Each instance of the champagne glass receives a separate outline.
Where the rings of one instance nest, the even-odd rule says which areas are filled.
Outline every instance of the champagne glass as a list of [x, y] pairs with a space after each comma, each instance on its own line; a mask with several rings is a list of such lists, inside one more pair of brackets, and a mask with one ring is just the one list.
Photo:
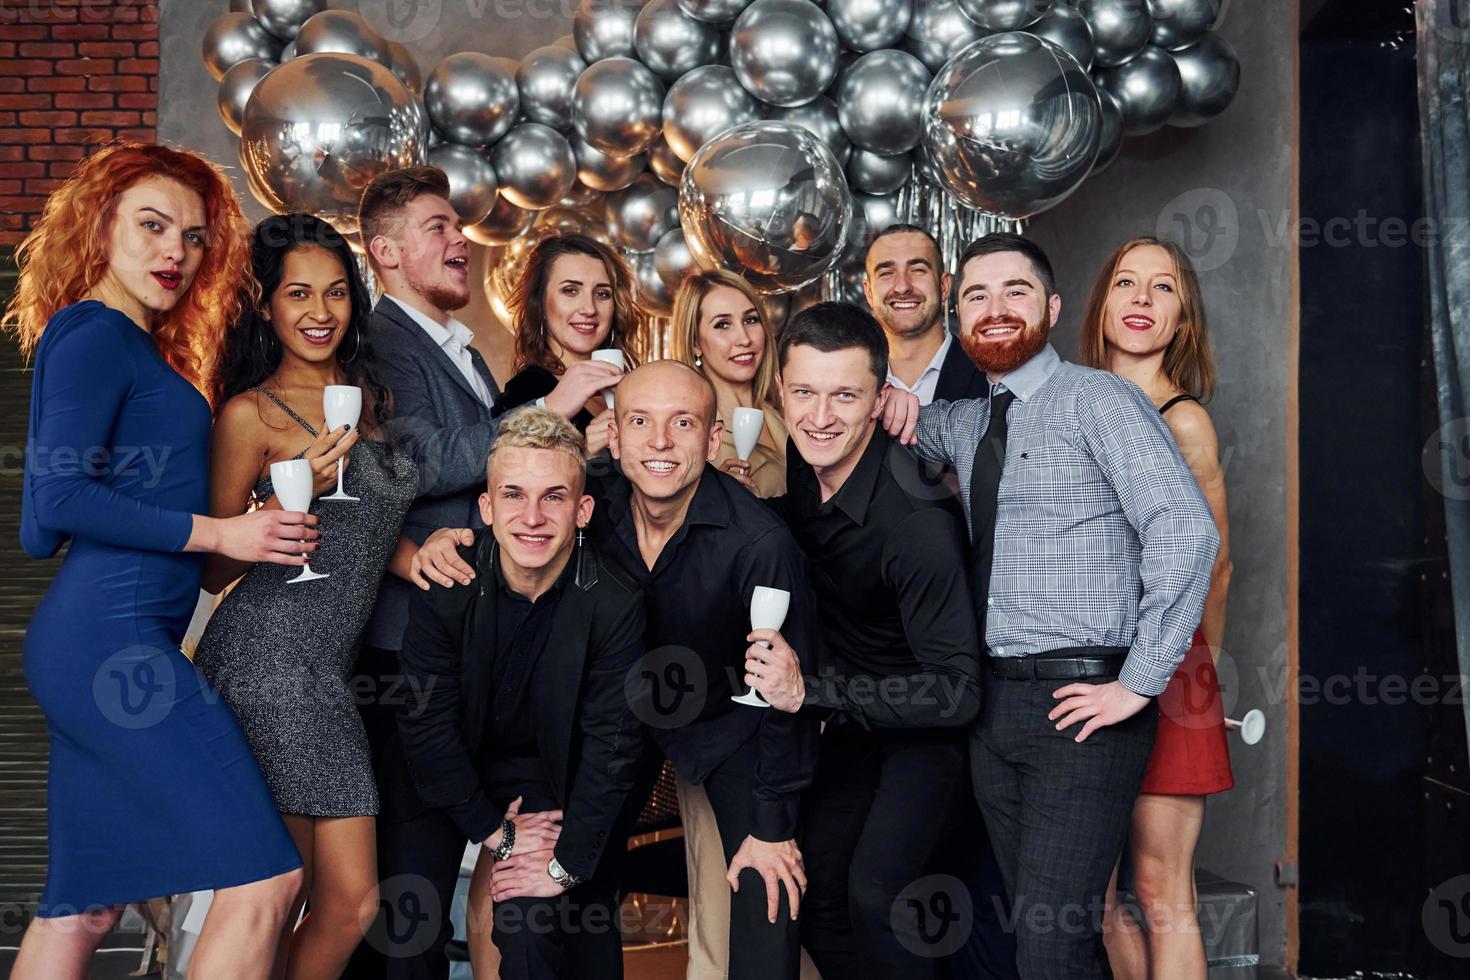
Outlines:
[[760, 409], [741, 407], [735, 407], [731, 422], [732, 436], [738, 458], [743, 462], [748, 462], [750, 456], [759, 441], [764, 426], [764, 412]]
[[1227, 729], [1238, 729], [1244, 744], [1248, 746], [1257, 744], [1265, 734], [1266, 720], [1264, 713], [1259, 709], [1251, 709], [1239, 720], [1227, 718], [1225, 722]]
[[[271, 463], [270, 471], [273, 488], [284, 510], [291, 511], [308, 512], [312, 500], [313, 474], [310, 463], [303, 458]], [[313, 572], [307, 562], [299, 575], [286, 581], [293, 583], [327, 578], [331, 574]]]
[[[622, 351], [615, 349], [600, 349], [592, 352], [591, 356], [592, 360], [611, 364], [621, 370], [626, 370], [626, 363]], [[614, 388], [605, 388], [602, 393], [609, 409], [614, 408]]]
[[[324, 411], [326, 428], [330, 431], [344, 425], [357, 426], [360, 418], [362, 403], [362, 391], [360, 387], [344, 385], [329, 385], [324, 387]], [[339, 458], [337, 462], [337, 489], [335, 493], [322, 497], [323, 500], [359, 501], [360, 498], [346, 494], [343, 488], [344, 458]]]
[[[752, 629], [767, 629], [778, 630], [782, 627], [789, 608], [790, 596], [789, 591], [769, 587], [759, 586], [754, 589], [751, 603], [750, 618]], [[770, 707], [753, 688], [749, 692], [731, 698], [737, 703], [762, 708]], [[770, 644], [762, 641], [762, 645], [770, 649]]]

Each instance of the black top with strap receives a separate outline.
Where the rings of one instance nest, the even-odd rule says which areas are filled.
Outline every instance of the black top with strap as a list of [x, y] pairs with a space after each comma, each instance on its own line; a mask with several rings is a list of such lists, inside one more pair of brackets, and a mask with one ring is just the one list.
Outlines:
[[1199, 404], [1199, 399], [1191, 394], [1186, 393], [1175, 396], [1170, 399], [1159, 408], [1159, 412], [1162, 416], [1171, 408], [1177, 404], [1184, 401], [1193, 401]]

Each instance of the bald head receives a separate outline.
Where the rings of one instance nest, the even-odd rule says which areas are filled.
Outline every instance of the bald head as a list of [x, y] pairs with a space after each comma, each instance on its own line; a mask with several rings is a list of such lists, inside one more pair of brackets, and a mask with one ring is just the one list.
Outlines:
[[701, 418], [707, 427], [714, 424], [716, 416], [716, 396], [711, 383], [692, 367], [676, 360], [658, 360], [642, 365], [622, 378], [616, 389], [616, 415], [620, 421], [627, 412], [647, 411], [657, 408], [682, 410]]

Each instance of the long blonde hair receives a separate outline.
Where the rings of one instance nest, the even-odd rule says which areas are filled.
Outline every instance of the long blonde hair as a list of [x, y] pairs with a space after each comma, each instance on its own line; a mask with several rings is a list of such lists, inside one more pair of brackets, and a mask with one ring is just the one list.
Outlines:
[[740, 292], [755, 309], [760, 320], [765, 342], [760, 364], [752, 381], [752, 401], [756, 407], [777, 407], [775, 340], [766, 318], [760, 296], [745, 278], [729, 270], [717, 269], [691, 273], [681, 282], [674, 299], [670, 332], [670, 357], [694, 368], [709, 380], [713, 381], [704, 366], [696, 364], [694, 351], [698, 348], [700, 313], [703, 300], [715, 287], [724, 286]]

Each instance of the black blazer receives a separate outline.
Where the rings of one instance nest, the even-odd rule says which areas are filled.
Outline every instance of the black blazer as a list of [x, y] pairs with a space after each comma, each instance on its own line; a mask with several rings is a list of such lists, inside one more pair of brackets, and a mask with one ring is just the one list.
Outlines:
[[957, 337], [952, 340], [941, 368], [935, 393], [935, 400], [955, 401], [956, 400], [988, 397], [988, 386], [986, 376], [973, 364]]
[[[644, 612], [642, 593], [593, 550], [589, 556], [598, 568], [597, 582], [585, 589], [570, 582], [560, 597], [542, 656], [556, 657], [557, 684], [531, 688], [538, 737], [555, 797], [564, 812], [563, 829], [554, 853], [566, 870], [585, 879], [594, 875], [633, 784], [644, 738], [624, 686], [627, 675], [643, 652]], [[473, 545], [459, 549], [478, 574], [470, 584], [415, 591], [400, 657], [405, 683], [397, 721], [405, 758], [417, 797], [427, 807], [443, 808], [470, 841], [483, 841], [503, 821], [504, 813], [488, 799], [481, 784], [479, 761], [495, 747], [481, 744], [492, 697], [489, 654], [495, 643], [494, 547], [491, 532], [482, 529]]]

